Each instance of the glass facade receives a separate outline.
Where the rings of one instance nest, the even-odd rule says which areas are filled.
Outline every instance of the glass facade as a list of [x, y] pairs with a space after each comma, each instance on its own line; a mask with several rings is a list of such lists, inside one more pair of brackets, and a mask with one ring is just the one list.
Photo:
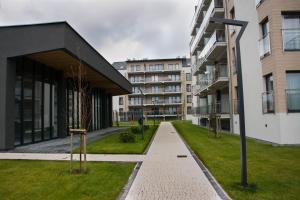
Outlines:
[[[15, 126], [15, 140], [14, 145], [16, 146], [39, 142], [56, 138], [60, 135], [61, 137], [68, 136], [70, 128], [79, 129], [87, 126], [89, 131], [93, 131], [98, 130], [112, 126], [112, 96], [99, 88], [89, 88], [84, 93], [79, 91], [73, 79], [65, 79], [62, 72], [36, 62], [24, 57], [16, 59], [15, 100], [15, 118], [14, 122]], [[60, 127], [57, 126], [60, 122]], [[88, 81], [86, 84], [89, 85]]]
[[20, 145], [38, 142], [58, 137], [57, 136], [57, 106], [56, 71], [45, 66], [34, 62], [28, 59], [18, 59], [16, 69], [15, 98], [15, 145]]

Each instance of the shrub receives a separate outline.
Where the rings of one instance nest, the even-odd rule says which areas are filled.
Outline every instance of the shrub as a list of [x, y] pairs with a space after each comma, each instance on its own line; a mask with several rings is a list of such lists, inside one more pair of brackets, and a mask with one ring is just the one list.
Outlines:
[[144, 125], [144, 130], [148, 130], [150, 128], [149, 125]]
[[130, 128], [130, 131], [135, 134], [141, 133], [140, 132], [140, 130], [138, 126], [134, 126]]
[[121, 142], [127, 143], [131, 143], [135, 142], [136, 139], [134, 134], [133, 133], [129, 131], [124, 131], [126, 132], [121, 132], [119, 137]]

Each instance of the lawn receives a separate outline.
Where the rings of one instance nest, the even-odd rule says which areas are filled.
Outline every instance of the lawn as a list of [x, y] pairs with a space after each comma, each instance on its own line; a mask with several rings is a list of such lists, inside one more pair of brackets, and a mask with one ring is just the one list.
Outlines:
[[88, 174], [69, 174], [69, 162], [61, 161], [32, 161], [10, 160], [0, 160], [0, 199], [3, 200], [59, 200], [92, 200], [96, 199], [107, 200], [113, 200], [117, 198], [122, 189], [126, 184], [135, 164], [133, 163], [104, 163], [88, 162]]
[[248, 176], [250, 189], [244, 189], [239, 186], [240, 180], [240, 144], [239, 137], [231, 134], [222, 134], [221, 138], [215, 138], [211, 133], [209, 134], [207, 129], [201, 128], [194, 125], [188, 121], [175, 121], [173, 124], [177, 130], [222, 186], [225, 190], [233, 199], [242, 200], [252, 200], [256, 199], [281, 200], [300, 199], [300, 147], [277, 147], [250, 139], [247, 139], [248, 169]]
[[[87, 145], [87, 153], [94, 154], [98, 153], [109, 154], [141, 154], [144, 152], [152, 138], [158, 126], [149, 126], [150, 128], [144, 132], [144, 138], [142, 141], [141, 134], [136, 134], [136, 142], [132, 143], [124, 143], [120, 141], [119, 137], [120, 133], [117, 133], [93, 142]], [[76, 148], [75, 152], [79, 152], [78, 148], [77, 150]]]
[[[140, 125], [138, 123], [138, 121], [130, 121], [122, 122], [124, 121], [120, 122], [119, 121], [119, 125], [120, 127], [127, 126], [136, 126]], [[155, 120], [155, 123], [154, 120], [145, 120], [144, 123], [146, 125], [157, 125], [161, 122], [159, 120]], [[116, 128], [117, 124], [116, 122], [115, 122], [113, 122], [113, 126], [115, 126]]]

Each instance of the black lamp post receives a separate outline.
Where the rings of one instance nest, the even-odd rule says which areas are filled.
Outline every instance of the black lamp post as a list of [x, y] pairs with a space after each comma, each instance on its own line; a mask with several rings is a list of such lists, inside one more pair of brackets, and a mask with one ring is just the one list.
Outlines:
[[220, 23], [226, 25], [230, 25], [237, 26], [241, 27], [236, 39], [236, 45], [237, 73], [238, 90], [239, 96], [239, 114], [240, 132], [241, 154], [241, 184], [242, 186], [246, 186], [248, 185], [247, 178], [247, 162], [246, 145], [245, 124], [244, 103], [243, 83], [242, 74], [241, 62], [240, 47], [240, 40], [247, 26], [248, 22], [244, 21], [228, 19], [211, 17], [213, 18], [210, 18], [210, 22], [215, 23]]
[[141, 106], [142, 116], [141, 121], [142, 119], [142, 139], [144, 139], [144, 118], [143, 103], [144, 95], [142, 90], [140, 87], [138, 88], [141, 94]]

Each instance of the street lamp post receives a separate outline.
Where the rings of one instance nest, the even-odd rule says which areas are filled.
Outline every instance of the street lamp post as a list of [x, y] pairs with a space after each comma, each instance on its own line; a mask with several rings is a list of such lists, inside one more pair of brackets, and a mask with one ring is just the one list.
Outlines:
[[156, 100], [153, 100], [152, 102], [154, 106], [153, 105], [154, 119], [154, 126], [155, 126], [156, 112]]
[[141, 117], [142, 121], [142, 140], [144, 140], [144, 118], [143, 103], [144, 95], [142, 90], [140, 87], [138, 88], [141, 94], [141, 104], [142, 118]]
[[237, 26], [241, 27], [236, 39], [236, 45], [237, 73], [238, 90], [239, 96], [239, 113], [240, 133], [241, 155], [241, 184], [242, 186], [246, 186], [248, 185], [247, 178], [247, 164], [246, 143], [245, 124], [244, 103], [243, 83], [242, 74], [241, 62], [240, 47], [240, 40], [247, 26], [248, 22], [244, 21], [228, 19], [211, 17], [209, 22], [216, 23], [220, 23], [226, 25], [230, 25]]

